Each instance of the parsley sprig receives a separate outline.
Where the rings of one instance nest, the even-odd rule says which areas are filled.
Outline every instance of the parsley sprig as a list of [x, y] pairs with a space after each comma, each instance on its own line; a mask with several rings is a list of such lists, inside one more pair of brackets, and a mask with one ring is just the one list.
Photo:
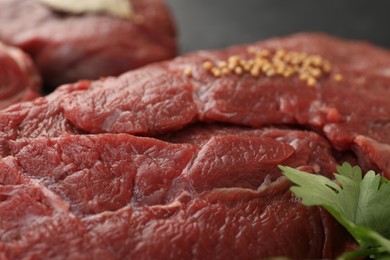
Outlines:
[[279, 166], [285, 176], [297, 186], [291, 186], [291, 191], [298, 197], [302, 199], [302, 203], [307, 206], [322, 206], [351, 234], [360, 246], [359, 250], [348, 252], [342, 255], [339, 259], [353, 259], [357, 257], [368, 257], [378, 259], [390, 259], [390, 184], [389, 180], [372, 171], [367, 172], [363, 177], [361, 169], [357, 166], [352, 167], [349, 163], [345, 163], [341, 166], [338, 166], [334, 181], [320, 175], [310, 174], [285, 166]]

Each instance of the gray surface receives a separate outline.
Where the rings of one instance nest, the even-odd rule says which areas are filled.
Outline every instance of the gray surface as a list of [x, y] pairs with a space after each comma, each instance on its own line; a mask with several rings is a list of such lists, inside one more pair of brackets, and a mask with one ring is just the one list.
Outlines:
[[296, 32], [307, 31], [315, 31], [326, 32], [338, 36], [355, 39], [363, 39], [390, 48], [390, 1], [386, 0], [293, 0], [167, 0], [178, 25], [180, 46], [182, 52], [186, 52], [201, 49], [211, 49], [220, 48], [234, 44], [253, 42], [274, 36], [285, 35]]

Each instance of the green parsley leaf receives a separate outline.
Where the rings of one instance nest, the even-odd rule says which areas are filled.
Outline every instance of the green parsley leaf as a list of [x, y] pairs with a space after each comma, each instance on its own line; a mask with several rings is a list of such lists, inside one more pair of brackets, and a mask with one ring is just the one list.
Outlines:
[[350, 256], [356, 256], [362, 254], [373, 255], [381, 258], [384, 256], [390, 256], [390, 183], [387, 179], [372, 171], [367, 172], [362, 178], [362, 170], [357, 166], [352, 167], [349, 163], [345, 163], [341, 166], [337, 167], [336, 182], [329, 179], [323, 176], [306, 173], [289, 167], [279, 166], [285, 176], [298, 186], [291, 186], [291, 191], [298, 197], [302, 199], [302, 203], [307, 206], [322, 206], [351, 234], [362, 248], [359, 252], [353, 252], [344, 255], [343, 259], [349, 259]]

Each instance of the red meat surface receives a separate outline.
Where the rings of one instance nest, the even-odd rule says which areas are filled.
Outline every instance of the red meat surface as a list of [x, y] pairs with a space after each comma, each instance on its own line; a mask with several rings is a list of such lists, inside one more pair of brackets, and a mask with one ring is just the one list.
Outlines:
[[51, 87], [56, 87], [62, 84], [76, 81], [82, 79], [96, 79], [103, 76], [116, 75], [151, 62], [172, 58], [176, 53], [175, 30], [172, 19], [163, 0], [130, 0], [138, 19], [129, 20], [111, 17], [106, 15], [87, 14], [83, 15], [69, 15], [57, 12], [42, 4], [37, 0], [1, 0], [0, 5], [0, 40], [23, 49], [32, 56], [47, 85]]
[[329, 215], [319, 208], [310, 208], [302, 206], [286, 189], [286, 183], [273, 183], [260, 191], [247, 190], [242, 188], [214, 190], [204, 193], [193, 199], [183, 197], [169, 205], [137, 208], [126, 207], [114, 213], [108, 213], [86, 218], [83, 221], [90, 232], [104, 241], [107, 249], [121, 259], [126, 258], [142, 259], [146, 256], [154, 259], [163, 256], [170, 259], [261, 259], [273, 256], [288, 256], [294, 259], [333, 258], [345, 249], [347, 237], [345, 232], [334, 221]]
[[72, 211], [77, 215], [93, 214], [106, 211], [116, 210], [130, 203], [139, 204], [150, 204], [163, 203], [165, 194], [168, 190], [170, 184], [174, 178], [181, 174], [182, 170], [190, 160], [196, 148], [189, 145], [179, 145], [171, 144], [154, 139], [137, 137], [126, 135], [107, 135], [93, 136], [74, 136], [64, 135], [56, 139], [37, 139], [33, 141], [15, 143], [11, 144], [13, 153], [19, 164], [27, 175], [40, 181], [53, 191], [59, 194], [71, 204]]
[[[198, 121], [219, 122], [256, 127], [279, 124], [298, 125], [310, 128], [327, 136], [334, 148], [343, 151], [351, 149], [357, 136], [367, 136], [381, 143], [390, 144], [389, 132], [390, 107], [387, 102], [390, 95], [389, 80], [390, 52], [363, 42], [347, 41], [319, 34], [300, 34], [289, 37], [273, 39], [255, 44], [235, 47], [222, 51], [201, 51], [164, 63], [147, 67], [139, 71], [127, 73], [114, 80], [123, 86], [122, 82], [130, 82], [126, 87], [112, 91], [114, 83], [94, 82], [85, 90], [74, 92], [64, 99], [64, 111], [66, 118], [78, 127], [88, 132], [98, 133], [103, 132], [126, 132], [136, 134], [151, 135], [168, 130], [163, 128], [154, 129], [156, 124], [154, 106], [159, 105], [159, 112], [174, 119], [191, 118]], [[322, 56], [330, 62], [332, 69], [329, 75], [320, 79], [314, 87], [308, 87], [306, 83], [297, 77], [262, 77], [256, 78], [247, 74], [216, 77], [203, 68], [202, 63], [210, 60], [216, 62], [225, 60], [233, 55], [248, 56], [247, 47], [271, 50], [282, 49]], [[134, 92], [134, 79], [140, 74], [156, 74], [155, 80], [148, 78], [147, 89], [153, 87], [155, 81], [169, 74], [175, 83], [180, 77], [183, 81], [183, 91], [172, 96], [162, 95], [168, 98], [148, 106], [151, 95], [141, 96], [129, 107], [126, 99], [120, 98]], [[171, 129], [183, 127], [188, 124], [186, 120], [178, 120], [175, 125], [170, 125]], [[148, 121], [136, 108], [141, 106], [146, 108], [143, 113], [149, 113]], [[187, 91], [192, 92], [192, 98], [183, 102], [182, 95], [188, 95]], [[134, 127], [134, 122], [147, 123], [143, 128]], [[184, 70], [192, 70], [191, 77], [186, 76]], [[335, 76], [341, 74], [343, 79], [339, 81], [334, 80]], [[386, 174], [390, 173], [390, 168], [382, 169]], [[372, 161], [373, 166], [384, 163]], [[175, 109], [170, 110], [170, 104], [175, 104]], [[191, 107], [198, 108], [195, 114]], [[145, 89], [145, 85], [137, 87]]]
[[[351, 246], [351, 241], [344, 230], [328, 215], [318, 208], [306, 208], [288, 191], [289, 183], [282, 179], [278, 164], [285, 165], [332, 178], [337, 164], [347, 160], [365, 169], [379, 170], [384, 176], [390, 176], [390, 141], [388, 131], [390, 112], [388, 100], [390, 93], [389, 79], [390, 52], [366, 43], [344, 40], [320, 34], [298, 34], [220, 51], [201, 51], [126, 73], [118, 77], [110, 77], [94, 81], [83, 81], [62, 86], [48, 96], [11, 106], [0, 112], [0, 151], [3, 157], [12, 155], [19, 171], [69, 204], [69, 213], [79, 219], [91, 238], [91, 243], [102, 244], [108, 253], [119, 259], [163, 256], [174, 258], [235, 258], [260, 258], [274, 256], [287, 256], [291, 258], [334, 258]], [[212, 61], [215, 65], [237, 54], [244, 58], [251, 55], [247, 47], [274, 52], [282, 50], [318, 55], [329, 62], [331, 69], [310, 85], [298, 77], [266, 76], [255, 77], [247, 73], [232, 73], [217, 77], [203, 66], [205, 61]]]
[[[213, 137], [227, 136], [234, 135], [234, 136], [251, 137], [259, 136], [268, 137], [289, 145], [294, 148], [295, 152], [288, 158], [288, 164], [292, 167], [299, 168], [307, 172], [311, 172], [323, 175], [332, 178], [337, 163], [333, 157], [331, 145], [326, 140], [317, 134], [309, 131], [304, 131], [285, 129], [280, 129], [271, 127], [269, 128], [254, 129], [243, 127], [232, 126], [217, 124], [196, 124], [185, 128], [185, 129], [161, 136], [158, 138], [175, 143], [189, 143], [202, 147]], [[278, 150], [277, 144], [268, 151]], [[244, 156], [235, 156], [239, 158]]]
[[[243, 136], [230, 134], [211, 137], [209, 141], [200, 146], [188, 144], [175, 144], [149, 138], [118, 134], [83, 136], [64, 135], [54, 139], [44, 138], [10, 144], [14, 157], [5, 158], [0, 162], [7, 166], [0, 173], [4, 184], [25, 183], [22, 200], [30, 206], [19, 205], [20, 222], [24, 223], [32, 208], [48, 204], [47, 199], [55, 200], [60, 205], [64, 220], [51, 213], [45, 213], [45, 220], [57, 223], [48, 235], [66, 240], [60, 246], [58, 240], [45, 236], [39, 236], [33, 241], [26, 239], [23, 245], [26, 249], [18, 254], [18, 244], [5, 243], [6, 257], [30, 255], [36, 244], [51, 246], [48, 254], [45, 247], [40, 252], [44, 255], [76, 256], [89, 250], [98, 253], [103, 247], [114, 259], [156, 257], [188, 259], [209, 257], [225, 259], [260, 258], [272, 256], [287, 255], [296, 259], [334, 257], [346, 249], [352, 242], [345, 231], [327, 214], [319, 208], [309, 208], [302, 205], [288, 190], [290, 184], [275, 169], [278, 163], [287, 164], [288, 160], [296, 151], [291, 145], [253, 133]], [[228, 154], [233, 137], [242, 142], [237, 144], [238, 151], [248, 155], [249, 163], [259, 159], [257, 164], [240, 164], [241, 171], [218, 159], [220, 154], [205, 158], [202, 151], [210, 149], [212, 140], [226, 140], [225, 144], [219, 142], [219, 150]], [[59, 224], [68, 223], [73, 236], [78, 236], [78, 240], [72, 242], [65, 236], [70, 232]], [[7, 198], [0, 206], [15, 207], [16, 202]], [[213, 168], [220, 164], [219, 170], [205, 174], [210, 168], [210, 158], [214, 160]], [[40, 230], [50, 224], [42, 223], [27, 227]], [[23, 227], [14, 226], [15, 233], [23, 231]], [[62, 253], [64, 246], [70, 246], [66, 255]], [[270, 144], [281, 151], [268, 150]], [[220, 181], [216, 182], [216, 174], [221, 172]], [[34, 194], [28, 193], [29, 189], [34, 190]], [[1, 241], [6, 241], [0, 232]], [[235, 174], [242, 178], [231, 178]], [[288, 138], [288, 130], [283, 137]], [[203, 171], [197, 171], [203, 165]]]
[[0, 161], [0, 259], [64, 259], [68, 258], [77, 259], [88, 259], [92, 258], [97, 259], [113, 259], [103, 246], [99, 244], [99, 239], [93, 238], [85, 228], [81, 221], [69, 212], [69, 205], [57, 196], [35, 181], [28, 178], [21, 172], [14, 159], [9, 157]]
[[[210, 139], [201, 146], [190, 144], [173, 144], [154, 139], [123, 134], [85, 135], [63, 135], [58, 138], [39, 138], [32, 140], [10, 142], [7, 150], [18, 159], [19, 164], [28, 175], [42, 181], [54, 191], [65, 196], [71, 202], [75, 214], [86, 214], [118, 209], [131, 202], [137, 204], [154, 204], [163, 203], [185, 190], [189, 192], [199, 192], [213, 188], [234, 187], [257, 189], [264, 182], [276, 181], [281, 175], [276, 165], [283, 164], [295, 167], [302, 167], [308, 171], [325, 174], [335, 170], [335, 164], [329, 148], [317, 134], [295, 131], [281, 131], [276, 129], [267, 131], [270, 136], [274, 132], [278, 137], [290, 139], [296, 143], [297, 148], [257, 131], [248, 131], [247, 135], [240, 134], [210, 135]], [[312, 155], [316, 150], [320, 150], [325, 161]], [[308, 141], [312, 143], [312, 148], [306, 145]]]
[[28, 55], [19, 49], [5, 45], [0, 42], [0, 110], [12, 104], [23, 101], [31, 100], [39, 96], [41, 85], [41, 79], [34, 65]]

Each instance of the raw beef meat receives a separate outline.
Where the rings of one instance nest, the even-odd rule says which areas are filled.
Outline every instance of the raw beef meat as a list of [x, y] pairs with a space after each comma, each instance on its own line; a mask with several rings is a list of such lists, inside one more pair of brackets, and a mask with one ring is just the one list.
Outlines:
[[197, 148], [189, 145], [177, 145], [164, 142], [155, 139], [136, 137], [124, 134], [87, 136], [64, 135], [56, 139], [43, 138], [32, 141], [10, 143], [12, 153], [17, 159], [20, 166], [27, 175], [40, 181], [53, 191], [61, 195], [65, 199], [70, 202], [73, 213], [77, 215], [92, 214], [107, 211], [116, 210], [130, 203], [137, 204], [156, 204], [164, 202], [164, 198], [173, 179], [180, 175], [184, 168], [188, 163]]
[[86, 218], [83, 221], [92, 234], [103, 241], [107, 249], [119, 258], [143, 259], [147, 258], [156, 259], [162, 257], [169, 259], [263, 259], [273, 256], [289, 256], [294, 259], [333, 258], [346, 249], [348, 238], [344, 230], [339, 227], [329, 215], [319, 208], [310, 208], [302, 206], [286, 189], [286, 184], [281, 182], [270, 185], [260, 191], [255, 191], [238, 188], [214, 190], [202, 194], [198, 197], [190, 200], [184, 197], [168, 205], [134, 209], [130, 207], [126, 207], [118, 211]]
[[[34, 104], [21, 104], [0, 113], [0, 137], [17, 139], [39, 136], [57, 136], [64, 132], [75, 133], [82, 131], [88, 133], [127, 133], [150, 136], [179, 129], [196, 121], [219, 122], [248, 126], [257, 128], [266, 125], [296, 125], [308, 128], [327, 136], [335, 149], [342, 151], [352, 150], [363, 155], [358, 157], [360, 164], [377, 166], [385, 175], [390, 176], [390, 170], [379, 158], [366, 153], [373, 150], [362, 149], [357, 140], [358, 136], [371, 138], [382, 144], [390, 144], [389, 131], [390, 107], [387, 100], [390, 95], [389, 78], [390, 52], [364, 43], [347, 41], [319, 34], [300, 34], [288, 37], [270, 40], [251, 45], [234, 47], [223, 51], [203, 51], [178, 58], [172, 61], [151, 65], [138, 70], [126, 73], [116, 78], [108, 78], [95, 81], [84, 81], [64, 86], [44, 99], [45, 107], [35, 109], [38, 120], [19, 115], [26, 113], [26, 107], [35, 108]], [[311, 87], [297, 76], [255, 77], [247, 73], [238, 75], [233, 73], [217, 77], [204, 68], [205, 62], [210, 61], [217, 63], [239, 55], [244, 60], [252, 55], [248, 48], [271, 51], [285, 50], [302, 55], [312, 54], [330, 67], [328, 75], [324, 72]], [[34, 125], [34, 132], [24, 126]], [[57, 111], [47, 116], [48, 111]]]
[[[110, 132], [126, 132], [136, 134], [149, 135], [185, 126], [190, 119], [211, 122], [220, 122], [257, 127], [272, 124], [302, 125], [326, 135], [336, 149], [344, 151], [352, 148], [361, 150], [355, 139], [359, 136], [366, 136], [384, 144], [390, 144], [389, 132], [390, 108], [388, 101], [390, 94], [389, 82], [390, 78], [390, 52], [370, 45], [366, 43], [346, 41], [319, 34], [299, 34], [290, 37], [270, 40], [251, 45], [234, 47], [223, 51], [199, 52], [175, 59], [171, 62], [150, 66], [138, 71], [125, 74], [118, 78], [104, 81], [92, 82], [88, 89], [71, 93], [64, 100], [64, 111], [66, 118], [79, 128], [91, 133]], [[214, 75], [204, 68], [205, 62], [212, 61], [217, 64], [239, 55], [242, 61], [252, 55], [247, 48], [265, 49], [271, 52], [277, 50], [288, 50], [295, 53], [299, 52], [305, 55], [313, 54], [321, 60], [327, 60], [331, 69], [321, 77], [311, 87], [297, 76], [291, 77], [282, 76], [276, 77], [255, 77], [249, 74], [235, 73], [224, 76]], [[167, 98], [153, 102], [155, 95], [145, 91], [154, 89], [156, 84], [162, 77], [172, 77], [168, 82], [175, 82], [169, 86], [174, 86], [179, 78], [183, 81], [183, 91], [170, 96], [162, 94], [158, 96]], [[158, 126], [164, 121], [156, 120], [156, 115], [163, 114], [162, 119], [171, 117], [175, 123], [167, 128]], [[154, 79], [148, 78], [148, 83], [140, 86], [136, 82], [140, 74], [147, 75], [155, 75]], [[139, 89], [139, 94], [133, 95], [130, 107], [127, 98], [122, 98], [138, 92], [134, 89]], [[380, 168], [386, 175], [390, 176], [390, 168]], [[371, 161], [375, 166], [384, 165], [379, 161]], [[137, 107], [145, 107], [142, 113], [137, 113]], [[113, 91], [112, 85], [122, 86]], [[189, 96], [192, 92], [192, 98], [184, 99], [183, 96]], [[154, 110], [157, 105], [159, 109], [157, 114]], [[171, 109], [171, 104], [175, 104], [175, 109]], [[365, 157], [373, 158], [366, 153]], [[146, 119], [144, 113], [149, 115]]]
[[31, 100], [39, 96], [41, 84], [41, 79], [29, 57], [19, 49], [4, 45], [0, 41], [0, 110], [14, 103]]
[[97, 238], [93, 238], [85, 228], [81, 221], [74, 216], [69, 211], [69, 205], [37, 182], [30, 179], [23, 175], [15, 161], [14, 158], [9, 157], [0, 161], [0, 258], [3, 259], [76, 259], [113, 259], [103, 246], [99, 242]]
[[274, 181], [280, 177], [280, 172], [275, 166], [279, 164], [286, 165], [303, 170], [307, 172], [312, 172], [332, 178], [335, 171], [336, 162], [333, 158], [330, 146], [326, 141], [315, 133], [303, 131], [283, 130], [273, 128], [257, 130], [245, 128], [210, 125], [196, 125], [162, 138], [171, 142], [188, 143], [196, 144], [200, 150], [182, 176], [175, 181], [179, 184], [183, 178], [191, 180], [191, 186], [198, 191], [202, 191], [217, 187], [235, 187], [239, 182], [241, 187], [255, 189], [265, 182]]
[[[238, 187], [256, 189], [265, 181], [274, 181], [280, 177], [280, 172], [276, 167], [279, 163], [295, 167], [304, 167], [307, 171], [328, 174], [335, 170], [336, 163], [332, 158], [330, 149], [322, 138], [313, 133], [298, 131], [283, 131], [269, 129], [267, 134], [254, 130], [247, 133], [215, 135], [211, 131], [209, 140], [202, 145], [184, 144], [173, 144], [150, 138], [136, 137], [124, 134], [84, 135], [63, 135], [58, 138], [39, 138], [32, 140], [9, 142], [7, 150], [15, 157], [26, 174], [41, 181], [56, 193], [64, 195], [71, 202], [75, 214], [87, 214], [118, 209], [130, 202], [137, 204], [153, 204], [164, 203], [175, 195], [183, 192], [178, 185], [189, 191], [199, 192], [213, 188]], [[294, 147], [285, 141], [278, 141], [279, 138], [292, 140]], [[313, 156], [319, 150], [325, 159]], [[244, 157], [238, 156], [245, 153]]]
[[[353, 141], [354, 132], [373, 132], [385, 142], [388, 137], [379, 131], [380, 127], [372, 122], [385, 121], [390, 109], [386, 105], [389, 89], [386, 83], [388, 78], [386, 71], [390, 58], [390, 52], [363, 43], [344, 41], [323, 35], [303, 34], [280, 39], [271, 40], [248, 46], [235, 47], [223, 51], [199, 52], [175, 59], [171, 62], [154, 65], [123, 75], [116, 79], [111, 78], [91, 83], [88, 89], [72, 93], [65, 99], [64, 108], [67, 118], [80, 128], [89, 132], [122, 132], [124, 127], [128, 133], [151, 134], [165, 129], [153, 129], [157, 121], [152, 119], [156, 114], [153, 105], [162, 104], [159, 110], [174, 118], [179, 117], [191, 117], [206, 121], [216, 121], [258, 127], [269, 124], [298, 124], [323, 129], [340, 149], [347, 148]], [[297, 77], [254, 77], [248, 74], [240, 75], [232, 74], [217, 78], [202, 67], [202, 62], [210, 60], [217, 62], [226, 60], [234, 55], [251, 56], [246, 50], [250, 47], [261, 49], [286, 49], [319, 55], [330, 62], [332, 67], [331, 74], [319, 79], [316, 86], [311, 87]], [[348, 131], [350, 140], [338, 140], [329, 133], [331, 126], [358, 128], [353, 132]], [[145, 116], [141, 113], [139, 118], [133, 118], [137, 113], [136, 107], [149, 107], [150, 121], [145, 120]], [[171, 95], [164, 95], [163, 91], [169, 86], [177, 86], [178, 82], [182, 87], [182, 91]], [[363, 102], [369, 102], [370, 106], [353, 107], [350, 105]], [[185, 76], [183, 72], [187, 68], [191, 68], [191, 77]], [[189, 120], [176, 122], [176, 127], [184, 126]], [[187, 92], [192, 92], [192, 99], [180, 99], [183, 95], [188, 96]], [[156, 92], [149, 93], [157, 86], [161, 86], [159, 96]], [[169, 100], [175, 104], [176, 110], [169, 110]], [[338, 74], [344, 78], [339, 82], [332, 78]], [[141, 129], [135, 122], [148, 122]], [[123, 126], [122, 120], [133, 119]], [[197, 107], [197, 114], [190, 108]], [[126, 97], [132, 95], [131, 103]], [[154, 102], [156, 96], [163, 97]], [[139, 83], [141, 76], [146, 78]], [[366, 95], [369, 88], [371, 95]], [[359, 64], [356, 60], [363, 60]]]
[[78, 232], [87, 232], [91, 246], [117, 259], [158, 257], [191, 259], [214, 258], [247, 258], [254, 259], [275, 256], [287, 256], [291, 258], [333, 258], [354, 245], [346, 232], [323, 209], [303, 207], [288, 190], [290, 183], [281, 177], [278, 165], [288, 165], [311, 173], [332, 177], [338, 163], [348, 161], [359, 164], [363, 169], [380, 170], [385, 176], [390, 177], [390, 141], [388, 133], [390, 114], [388, 99], [390, 95], [390, 52], [365, 43], [343, 40], [320, 34], [300, 34], [218, 51], [202, 51], [126, 73], [118, 77], [110, 77], [94, 81], [82, 81], [62, 86], [48, 96], [11, 106], [0, 112], [0, 150], [3, 163], [11, 159], [14, 163], [15, 173], [53, 194], [70, 207], [67, 213], [77, 220]]
[[59, 88], [56, 92], [44, 97], [38, 98], [30, 102], [25, 102], [16, 104], [5, 109], [0, 112], [0, 130], [1, 128], [0, 139], [11, 140], [31, 138], [42, 136], [58, 136], [65, 132], [74, 133], [82, 133], [82, 131], [78, 129], [65, 118], [62, 107], [62, 99], [68, 93], [76, 88], [83, 88], [84, 86], [81, 82], [71, 88]]
[[[242, 132], [222, 127], [210, 130], [204, 127], [203, 132], [209, 131], [207, 141], [196, 144], [187, 143], [175, 144], [154, 139], [123, 134], [71, 135], [65, 134], [58, 138], [38, 138], [31, 140], [8, 142], [9, 149], [13, 155], [12, 160], [15, 171], [11, 178], [25, 179], [44, 190], [48, 195], [55, 193], [61, 198], [68, 215], [77, 216], [84, 226], [73, 227], [78, 231], [86, 229], [90, 238], [86, 246], [95, 245], [94, 250], [104, 248], [117, 259], [130, 258], [154, 258], [161, 254], [168, 258], [199, 259], [208, 256], [222, 260], [231, 255], [238, 259], [286, 255], [296, 258], [334, 257], [344, 250], [351, 242], [346, 233], [330, 216], [318, 208], [306, 208], [288, 191], [289, 183], [281, 175], [276, 166], [281, 164], [299, 167], [312, 167], [312, 171], [335, 166], [328, 146], [322, 147], [324, 140], [315, 134], [302, 131], [267, 129], [264, 135], [261, 131], [247, 129]], [[310, 158], [311, 154], [319, 148], [330, 160], [324, 161]], [[33, 202], [31, 207], [20, 213], [20, 217], [27, 217], [31, 208], [36, 208]], [[306, 149], [298, 148], [307, 145], [309, 139], [313, 145]], [[63, 249], [52, 247], [53, 255]], [[66, 223], [67, 219], [58, 221], [58, 225]], [[1, 161], [5, 163], [12, 157], [7, 157]], [[45, 243], [46, 238], [41, 238], [39, 243]], [[219, 149], [213, 154], [208, 151]], [[295, 143], [295, 148], [287, 143]]]
[[12, 45], [20, 47], [32, 56], [45, 81], [45, 85], [56, 87], [61, 84], [72, 82], [82, 79], [96, 79], [102, 76], [116, 75], [151, 62], [172, 58], [176, 53], [175, 30], [172, 19], [163, 0], [130, 0], [137, 18], [131, 21], [102, 15], [87, 14], [83, 15], [70, 15], [57, 12], [42, 4], [37, 0], [1, 0], [0, 5], [0, 40]]

